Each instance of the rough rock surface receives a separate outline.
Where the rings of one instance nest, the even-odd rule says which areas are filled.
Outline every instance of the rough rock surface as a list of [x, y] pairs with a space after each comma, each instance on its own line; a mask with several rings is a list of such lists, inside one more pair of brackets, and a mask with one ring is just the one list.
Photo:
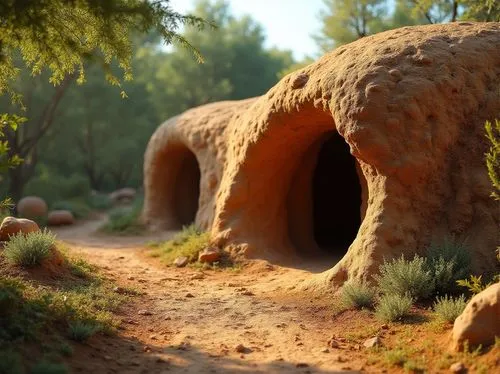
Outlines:
[[[319, 249], [315, 239], [310, 181], [325, 137], [336, 133], [347, 143], [355, 162], [360, 188], [360, 227], [346, 253], [344, 248], [340, 254], [344, 256], [318, 279], [318, 284], [341, 283], [350, 278], [365, 278], [376, 272], [383, 258], [424, 251], [429, 243], [452, 234], [468, 236], [476, 271], [491, 269], [497, 237], [499, 211], [490, 196], [491, 186], [484, 164], [484, 154], [488, 147], [484, 134], [484, 120], [498, 117], [500, 110], [500, 26], [496, 23], [459, 23], [406, 27], [370, 36], [340, 47], [308, 66], [285, 77], [265, 95], [248, 101], [215, 103], [191, 110], [166, 122], [154, 134], [148, 146], [145, 159], [145, 221], [163, 228], [173, 228], [192, 221], [211, 232], [213, 244], [250, 257], [289, 257], [297, 253], [307, 254]], [[180, 166], [191, 153], [199, 166], [202, 179], [191, 188], [199, 188], [199, 206], [192, 200], [191, 212], [180, 219], [179, 206], [189, 206], [188, 195], [172, 193], [176, 188], [188, 192]], [[333, 161], [329, 170], [338, 185], [343, 183], [344, 173], [339, 162]], [[331, 210], [330, 218], [347, 215], [346, 211], [340, 208]], [[336, 198], [341, 202], [346, 198], [341, 192]]]
[[470, 301], [461, 315], [455, 320], [452, 335], [452, 347], [455, 351], [463, 349], [464, 342], [468, 341], [469, 347], [473, 348], [479, 345], [485, 347], [495, 342], [495, 336], [500, 337], [500, 283], [496, 283], [473, 297]]
[[48, 207], [45, 201], [39, 197], [33, 196], [28, 196], [23, 198], [18, 202], [17, 207], [17, 211], [20, 217], [32, 218], [45, 217], [48, 211]]
[[203, 263], [212, 263], [217, 261], [220, 259], [221, 255], [220, 251], [216, 248], [210, 247], [205, 249], [199, 253], [198, 260], [199, 261]]
[[19, 233], [23, 233], [25, 234], [31, 232], [40, 231], [39, 227], [36, 222], [28, 219], [20, 219], [13, 217], [8, 216], [4, 218], [0, 226], [0, 241], [8, 241], [10, 236], [15, 235]]
[[47, 220], [47, 224], [51, 226], [67, 225], [71, 225], [75, 223], [75, 219], [73, 215], [70, 211], [66, 210], [53, 210], [55, 211], [50, 211], [48, 214]]

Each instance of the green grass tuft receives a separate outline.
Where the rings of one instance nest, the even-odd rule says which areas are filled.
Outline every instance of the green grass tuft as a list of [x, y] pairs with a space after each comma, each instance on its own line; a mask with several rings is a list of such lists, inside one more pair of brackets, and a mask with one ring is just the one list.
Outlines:
[[443, 321], [453, 323], [458, 316], [462, 313], [466, 306], [467, 302], [464, 295], [462, 295], [456, 298], [448, 297], [447, 295], [437, 298], [433, 306], [434, 311], [437, 315], [439, 319]]
[[0, 350], [0, 374], [19, 374], [23, 373], [21, 362], [21, 358], [19, 354], [10, 350], [3, 350], [5, 351]]
[[157, 257], [170, 266], [177, 257], [187, 257], [189, 262], [193, 262], [197, 261], [199, 252], [209, 245], [210, 236], [208, 232], [203, 232], [193, 225], [182, 228], [184, 229], [171, 240], [164, 243], [155, 248], [152, 253], [152, 256]]
[[364, 283], [357, 281], [351, 281], [344, 284], [342, 290], [341, 296], [341, 300], [343, 305], [349, 308], [354, 308], [359, 309], [366, 308], [370, 308], [373, 306], [375, 294], [375, 290], [368, 285]]
[[79, 342], [83, 342], [87, 340], [96, 333], [100, 330], [100, 327], [94, 323], [85, 322], [81, 321], [77, 321], [69, 325], [69, 331], [68, 329], [69, 338], [75, 341]]
[[55, 235], [47, 230], [34, 232], [26, 234], [18, 234], [10, 238], [10, 239], [5, 246], [4, 253], [7, 260], [13, 264], [25, 267], [30, 267], [40, 265], [42, 261], [50, 256], [52, 249], [55, 245], [56, 241]]
[[140, 205], [136, 205], [132, 207], [120, 207], [112, 209], [109, 213], [109, 218], [107, 223], [102, 227], [102, 231], [109, 233], [119, 234], [126, 235], [136, 235], [144, 233], [145, 227], [139, 222], [139, 218], [141, 210], [142, 209]]
[[434, 289], [432, 275], [430, 270], [428, 270], [426, 262], [424, 258], [416, 256], [411, 260], [407, 260], [402, 256], [389, 262], [385, 262], [380, 267], [380, 275], [375, 277], [380, 292], [385, 295], [400, 295], [398, 296], [408, 295], [413, 299], [424, 299], [430, 296]]
[[375, 309], [375, 313], [377, 318], [385, 322], [401, 321], [410, 314], [410, 310], [413, 303], [413, 299], [409, 295], [389, 294], [381, 297]]

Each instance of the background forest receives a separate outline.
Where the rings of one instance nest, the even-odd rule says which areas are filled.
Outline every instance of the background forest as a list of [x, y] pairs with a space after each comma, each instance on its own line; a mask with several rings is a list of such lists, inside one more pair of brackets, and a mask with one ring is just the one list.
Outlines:
[[59, 86], [51, 85], [47, 71], [33, 78], [30, 70], [22, 70], [13, 88], [23, 96], [24, 111], [4, 94], [0, 99], [0, 113], [16, 113], [28, 119], [9, 140], [11, 153], [19, 155], [24, 161], [20, 166], [7, 170], [0, 185], [2, 196], [10, 196], [16, 201], [23, 196], [36, 195], [45, 199], [50, 206], [64, 200], [88, 202], [93, 190], [104, 193], [123, 187], [141, 188], [143, 156], [147, 141], [161, 122], [192, 107], [215, 101], [247, 98], [263, 94], [285, 74], [307, 64], [325, 52], [361, 37], [381, 31], [406, 25], [448, 22], [463, 19], [498, 22], [500, 13], [499, 5], [495, 0], [439, 1], [423, 0], [325, 0], [325, 10], [317, 17], [322, 29], [314, 38], [318, 47], [317, 56], [311, 56], [302, 61], [295, 61], [291, 51], [265, 47], [265, 34], [262, 26], [249, 16], [233, 17], [228, 1], [198, 0], [193, 14], [218, 25], [215, 29], [207, 28], [203, 30], [187, 27], [183, 31], [183, 35], [203, 55], [204, 63], [200, 64], [190, 50], [181, 45], [165, 48], [159, 35], [139, 36], [135, 38], [132, 64], [134, 79], [126, 82], [120, 87], [109, 84], [97, 59], [88, 59], [85, 82], [78, 85], [76, 75], [66, 76]]

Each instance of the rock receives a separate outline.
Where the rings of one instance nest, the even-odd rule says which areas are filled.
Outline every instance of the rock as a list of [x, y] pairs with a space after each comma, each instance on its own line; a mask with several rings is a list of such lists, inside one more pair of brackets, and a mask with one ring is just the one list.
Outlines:
[[74, 216], [73, 216], [72, 212], [71, 212], [67, 210], [55, 210], [49, 212], [48, 215], [47, 219], [47, 223], [49, 226], [70, 225], [74, 224], [75, 220]]
[[455, 320], [452, 333], [452, 340], [451, 345], [453, 350], [463, 350], [465, 341], [468, 341], [469, 348], [473, 348], [479, 345], [485, 347], [495, 342], [495, 336], [500, 336], [500, 282], [492, 285], [473, 297], [469, 302], [460, 316]]
[[0, 241], [8, 241], [10, 236], [20, 233], [26, 234], [32, 232], [40, 231], [39, 227], [36, 222], [28, 219], [9, 217], [4, 218], [0, 226]]
[[388, 324], [382, 324], [380, 328], [384, 330], [390, 329], [389, 328]]
[[139, 313], [137, 314], [145, 316], [150, 316], [154, 314], [150, 311], [148, 310], [141, 310], [137, 312]]
[[46, 217], [48, 209], [48, 207], [45, 201], [39, 197], [33, 196], [28, 196], [23, 198], [18, 202], [16, 207], [19, 216], [21, 217], [33, 219], [42, 218]]
[[454, 373], [462, 374], [467, 372], [467, 370], [464, 364], [460, 362], [456, 362], [450, 366], [449, 370]]
[[188, 293], [184, 296], [187, 298], [194, 298], [194, 295], [190, 293]]
[[[341, 260], [314, 282], [339, 286], [351, 277], [368, 278], [376, 272], [385, 258], [398, 256], [413, 257], [417, 248], [427, 246], [433, 237], [443, 237], [439, 217], [446, 217], [453, 229], [472, 233], [468, 243], [475, 265], [485, 271], [495, 270], [490, 251], [497, 246], [499, 209], [490, 199], [491, 186], [484, 163], [484, 154], [489, 149], [484, 137], [484, 118], [496, 118], [500, 112], [497, 90], [500, 85], [499, 35], [497, 23], [471, 23], [467, 25], [454, 22], [443, 25], [412, 26], [376, 34], [337, 48], [306, 68], [285, 77], [262, 96], [246, 100], [212, 103], [188, 110], [160, 125], [149, 141], [144, 160], [144, 180], [145, 198], [142, 218], [147, 225], [164, 229], [177, 229], [180, 222], [192, 222], [210, 229], [211, 242], [238, 255], [254, 258], [292, 257], [306, 247], [311, 254], [315, 251], [314, 229], [324, 226], [324, 235], [333, 237], [349, 232], [349, 248]], [[312, 183], [316, 176], [334, 181], [319, 192]], [[415, 246], [415, 232], [426, 232], [425, 237]], [[315, 227], [315, 216], [326, 218]], [[322, 214], [313, 214], [313, 207], [319, 207]], [[450, 210], [449, 201], [459, 202]]]
[[203, 263], [212, 263], [217, 261], [220, 259], [221, 255], [220, 251], [216, 248], [210, 247], [208, 247], [199, 253], [198, 260], [199, 261]]
[[295, 365], [297, 369], [298, 368], [305, 368], [309, 367], [309, 364], [302, 362], [300, 362]]
[[242, 344], [238, 344], [235, 348], [235, 351], [239, 353], [249, 353], [253, 351], [250, 348], [246, 347]]
[[328, 345], [329, 347], [337, 349], [340, 348], [340, 345], [335, 338], [332, 337], [329, 341], [328, 339]]
[[112, 202], [117, 203], [128, 203], [135, 199], [136, 194], [136, 190], [133, 188], [123, 188], [115, 191], [109, 194], [109, 197]]
[[378, 336], [367, 339], [363, 344], [363, 346], [366, 348], [370, 348], [377, 347], [381, 345], [381, 341], [379, 337]]
[[175, 259], [173, 263], [176, 267], [184, 267], [188, 264], [189, 260], [187, 257], [179, 257]]

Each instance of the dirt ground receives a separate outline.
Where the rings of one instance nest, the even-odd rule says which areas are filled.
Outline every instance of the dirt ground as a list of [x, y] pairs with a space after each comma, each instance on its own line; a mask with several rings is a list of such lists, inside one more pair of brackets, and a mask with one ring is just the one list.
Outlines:
[[[385, 326], [368, 313], [351, 311], [335, 315], [332, 299], [313, 295], [300, 291], [298, 284], [332, 264], [328, 261], [298, 264], [294, 266], [281, 266], [263, 261], [252, 261], [241, 268], [222, 270], [204, 270], [167, 267], [147, 255], [146, 242], [170, 238], [174, 233], [164, 233], [160, 236], [114, 237], [98, 234], [94, 231], [102, 224], [102, 219], [54, 230], [60, 239], [67, 243], [73, 253], [79, 253], [90, 262], [100, 267], [105, 275], [123, 287], [131, 287], [142, 292], [121, 308], [118, 317], [123, 322], [116, 336], [95, 336], [76, 350], [69, 363], [74, 372], [95, 373], [290, 373], [404, 372], [402, 368], [394, 368], [376, 358], [373, 352], [361, 346], [366, 339], [378, 335], [387, 343], [421, 347], [424, 343], [434, 348], [423, 349], [418, 355], [427, 354], [427, 360], [437, 361], [445, 350], [449, 331], [437, 330], [429, 334], [429, 329], [411, 325]], [[445, 372], [455, 358], [443, 357]], [[333, 335], [338, 345], [333, 347], [327, 343]], [[486, 359], [491, 365], [492, 353]]]

